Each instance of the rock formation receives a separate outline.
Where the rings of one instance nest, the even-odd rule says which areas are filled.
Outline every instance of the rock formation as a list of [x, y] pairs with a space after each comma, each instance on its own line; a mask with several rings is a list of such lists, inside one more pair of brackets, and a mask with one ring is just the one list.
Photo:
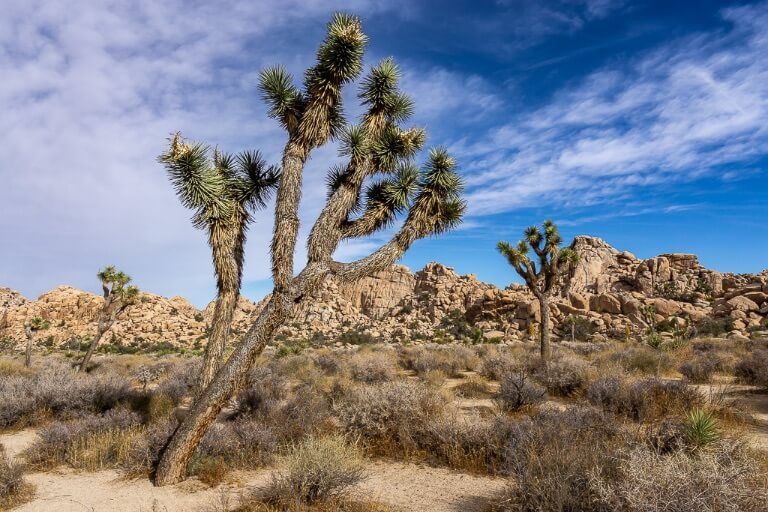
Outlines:
[[[666, 254], [643, 260], [614, 248], [598, 238], [578, 236], [572, 244], [580, 259], [571, 275], [561, 283], [551, 309], [555, 337], [566, 338], [574, 334], [578, 324], [580, 333], [594, 338], [638, 336], [653, 328], [663, 337], [715, 323], [734, 336], [747, 336], [751, 331], [768, 330], [768, 270], [756, 275], [739, 275], [706, 270], [692, 254]], [[503, 290], [478, 280], [474, 275], [459, 276], [453, 269], [432, 262], [414, 274], [401, 264], [351, 285], [342, 285], [329, 278], [315, 295], [279, 333], [279, 339], [303, 339], [334, 343], [340, 336], [348, 341], [356, 336], [388, 342], [407, 341], [411, 342], [492, 339], [498, 342], [533, 339], [540, 317], [539, 305], [525, 288], [515, 284]], [[77, 344], [93, 335], [101, 297], [63, 285], [31, 302], [8, 288], [0, 288], [0, 341], [20, 343], [24, 340], [24, 321], [38, 315], [50, 320], [52, 325], [40, 342], [54, 346], [73, 341]], [[129, 308], [106, 336], [106, 341], [138, 348], [164, 342], [183, 347], [202, 348], [213, 309], [212, 303], [201, 312], [181, 297], [166, 298], [144, 292], [137, 304]], [[241, 297], [234, 321], [233, 334], [240, 337], [264, 302], [254, 303]]]

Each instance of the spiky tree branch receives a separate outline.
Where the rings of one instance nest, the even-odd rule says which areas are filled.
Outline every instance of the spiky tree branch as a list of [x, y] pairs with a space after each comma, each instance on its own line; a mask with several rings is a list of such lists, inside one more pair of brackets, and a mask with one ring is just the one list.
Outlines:
[[[175, 483], [185, 478], [187, 465], [196, 447], [229, 398], [243, 385], [249, 368], [278, 329], [329, 275], [344, 281], [352, 281], [392, 265], [417, 239], [450, 230], [460, 222], [465, 206], [460, 196], [462, 185], [453, 160], [444, 149], [433, 149], [421, 171], [410, 161], [424, 144], [425, 136], [422, 129], [401, 127], [413, 110], [412, 101], [397, 89], [398, 71], [391, 59], [382, 60], [362, 81], [359, 97], [366, 110], [358, 125], [348, 125], [342, 116], [341, 89], [360, 74], [366, 37], [358, 17], [337, 13], [328, 26], [327, 34], [318, 51], [316, 64], [306, 72], [302, 90], [295, 86], [290, 76], [280, 66], [262, 72], [260, 88], [274, 118], [286, 129], [288, 140], [284, 148], [276, 199], [274, 232], [271, 253], [274, 288], [271, 296], [234, 352], [191, 408], [163, 453], [155, 475], [156, 485]], [[312, 150], [335, 138], [339, 139], [345, 163], [329, 171], [329, 197], [308, 236], [308, 264], [294, 277], [294, 257], [299, 226], [298, 210], [304, 165]], [[340, 263], [333, 260], [333, 254], [343, 239], [366, 236], [394, 223], [399, 216], [404, 217], [402, 225], [391, 239], [367, 257], [351, 263]]]

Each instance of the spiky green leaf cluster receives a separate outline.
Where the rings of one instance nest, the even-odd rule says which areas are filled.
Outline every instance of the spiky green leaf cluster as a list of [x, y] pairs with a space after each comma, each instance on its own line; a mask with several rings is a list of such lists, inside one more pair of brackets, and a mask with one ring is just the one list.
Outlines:
[[258, 151], [245, 151], [235, 155], [223, 154], [200, 143], [188, 143], [178, 133], [172, 138], [169, 150], [158, 158], [163, 163], [183, 206], [194, 210], [193, 222], [196, 227], [210, 229], [219, 222], [230, 222], [234, 216], [247, 217], [249, 212], [264, 207], [271, 191], [275, 188], [278, 180], [277, 168], [268, 166]]
[[406, 121], [413, 113], [414, 108], [412, 99], [397, 89], [400, 76], [399, 69], [391, 58], [386, 58], [377, 65], [373, 67], [362, 83], [359, 95], [363, 105], [367, 107], [366, 122], [378, 125], [381, 121], [396, 123]]
[[306, 98], [293, 83], [293, 79], [283, 66], [275, 66], [261, 71], [259, 78], [259, 87], [263, 99], [269, 106], [269, 116], [278, 120], [288, 132], [293, 132], [297, 127], [306, 103]]
[[685, 432], [688, 443], [694, 448], [699, 449], [707, 447], [719, 439], [719, 433], [717, 421], [711, 412], [699, 408], [695, 408], [688, 412], [685, 423]]
[[435, 148], [430, 151], [429, 159], [423, 172], [418, 185], [418, 191], [411, 207], [408, 221], [412, 222], [423, 235], [438, 234], [450, 230], [459, 224], [467, 205], [460, 197], [463, 187], [462, 181], [455, 169], [456, 165], [455, 161], [444, 148]]
[[33, 331], [39, 331], [48, 329], [51, 325], [50, 321], [41, 317], [37, 316], [32, 318], [29, 322], [29, 328]]
[[363, 54], [367, 38], [363, 32], [360, 19], [348, 14], [336, 13], [328, 25], [327, 34], [317, 53], [317, 64], [306, 71], [304, 82], [306, 104], [298, 128], [298, 135], [303, 144], [309, 147], [320, 146], [340, 132], [344, 125], [344, 119], [341, 107], [341, 87], [357, 77], [361, 71]]
[[368, 235], [391, 224], [399, 213], [403, 212], [409, 205], [418, 184], [419, 173], [417, 168], [412, 164], [405, 162], [400, 164], [395, 174], [390, 177], [371, 184], [366, 190], [365, 208], [360, 218], [350, 224], [347, 229], [346, 237], [358, 237]]

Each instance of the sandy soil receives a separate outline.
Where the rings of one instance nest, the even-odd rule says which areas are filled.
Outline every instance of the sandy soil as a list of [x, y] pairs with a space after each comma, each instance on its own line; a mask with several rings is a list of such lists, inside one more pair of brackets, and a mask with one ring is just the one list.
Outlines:
[[[256, 488], [268, 483], [272, 469], [253, 472], [235, 472], [233, 482], [212, 489], [192, 479], [176, 486], [156, 488], [146, 479], [127, 480], [116, 471], [110, 470], [91, 473], [79, 473], [65, 468], [53, 472], [28, 474], [26, 479], [37, 487], [34, 500], [16, 509], [20, 512], [42, 512], [46, 511], [69, 512], [98, 511], [131, 512], [173, 512], [210, 510], [223, 503], [237, 504], [238, 495], [250, 488]], [[368, 468], [368, 477], [354, 492], [361, 497], [389, 504], [403, 511], [426, 512], [482, 512], [492, 498], [503, 490], [505, 483], [504, 479], [475, 476], [446, 469], [399, 462], [371, 461]], [[8, 449], [8, 453], [15, 457], [34, 440], [34, 430], [0, 436], [0, 440]]]

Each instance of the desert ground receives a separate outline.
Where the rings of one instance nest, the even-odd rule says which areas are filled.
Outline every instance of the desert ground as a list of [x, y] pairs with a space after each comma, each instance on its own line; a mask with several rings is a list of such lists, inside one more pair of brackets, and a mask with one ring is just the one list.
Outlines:
[[[74, 375], [71, 366], [77, 352], [38, 354], [31, 369], [24, 368], [19, 357], [8, 355], [0, 360], [2, 443], [6, 457], [4, 506], [22, 511], [141, 510], [181, 511], [266, 510], [408, 510], [425, 511], [560, 510], [764, 510], [768, 472], [768, 391], [766, 387], [766, 339], [697, 338], [663, 349], [635, 342], [560, 342], [551, 363], [542, 366], [535, 343], [401, 346], [365, 344], [348, 348], [311, 347], [293, 352], [270, 350], [252, 370], [247, 387], [225, 409], [195, 455], [187, 482], [155, 488], [149, 480], [158, 452], [187, 408], [201, 361], [195, 355], [98, 355], [90, 372]], [[301, 495], [309, 480], [320, 492]]]

